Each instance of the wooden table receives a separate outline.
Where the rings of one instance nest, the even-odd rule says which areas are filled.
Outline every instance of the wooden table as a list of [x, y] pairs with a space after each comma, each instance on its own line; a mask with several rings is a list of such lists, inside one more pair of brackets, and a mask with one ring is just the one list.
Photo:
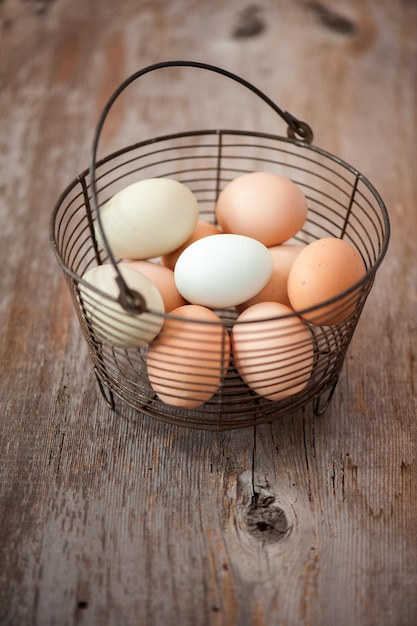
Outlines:
[[[0, 5], [0, 257], [1, 261], [0, 336], [0, 622], [2, 626], [133, 625], [347, 625], [410, 626], [417, 623], [416, 323], [417, 143], [417, 4], [413, 2], [267, 0], [257, 3], [186, 0], [100, 0], [3, 0]], [[316, 145], [354, 165], [372, 181], [389, 208], [392, 230], [390, 246], [355, 332], [332, 403], [324, 416], [315, 417], [310, 405], [294, 415], [259, 426], [221, 432], [210, 432], [169, 425], [122, 407], [116, 416], [100, 397], [72, 303], [49, 243], [49, 217], [60, 192], [88, 165], [94, 128], [105, 101], [127, 75], [151, 63], [175, 59], [205, 61], [237, 73], [263, 89], [274, 101], [313, 127]], [[285, 125], [270, 110], [250, 97], [245, 105], [239, 90], [185, 73], [167, 82], [148, 79], [105, 130], [103, 151], [166, 132], [207, 127], [246, 128], [285, 134]], [[250, 515], [252, 478], [273, 527], [262, 527]]]

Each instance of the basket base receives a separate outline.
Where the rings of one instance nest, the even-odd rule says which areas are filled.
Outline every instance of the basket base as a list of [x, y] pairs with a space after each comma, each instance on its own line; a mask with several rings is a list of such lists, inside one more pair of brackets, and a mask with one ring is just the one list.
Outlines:
[[271, 402], [265, 405], [255, 394], [249, 398], [252, 409], [247, 411], [248, 402], [237, 402], [231, 407], [223, 407], [208, 403], [197, 410], [181, 409], [165, 405], [156, 398], [150, 398], [142, 403], [131, 401], [101, 378], [98, 370], [96, 366], [93, 369], [100, 393], [107, 405], [112, 411], [116, 411], [116, 398], [124, 405], [129, 407], [138, 413], [169, 424], [194, 429], [210, 431], [223, 431], [234, 430], [270, 422], [286, 417], [299, 411], [303, 411], [308, 405], [312, 404], [314, 415], [319, 416], [323, 415], [329, 406], [337, 384], [337, 377], [333, 383], [312, 399], [301, 393], [298, 402], [294, 402], [294, 397], [280, 402]]

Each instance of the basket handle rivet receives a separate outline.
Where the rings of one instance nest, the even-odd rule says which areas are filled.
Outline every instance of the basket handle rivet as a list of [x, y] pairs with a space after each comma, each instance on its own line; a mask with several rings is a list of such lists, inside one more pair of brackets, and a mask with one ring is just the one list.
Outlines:
[[143, 313], [146, 309], [146, 302], [143, 296], [138, 292], [128, 287], [122, 277], [117, 276], [115, 280], [118, 285], [120, 292], [117, 300], [126, 312], [132, 314], [138, 314]]

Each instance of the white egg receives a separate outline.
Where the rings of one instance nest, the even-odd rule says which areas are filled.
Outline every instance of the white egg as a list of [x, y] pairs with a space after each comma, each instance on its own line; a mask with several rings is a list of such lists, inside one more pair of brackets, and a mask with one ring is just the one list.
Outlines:
[[[117, 257], [128, 259], [145, 259], [168, 254], [183, 244], [191, 235], [197, 222], [199, 213], [197, 200], [193, 192], [185, 185], [175, 180], [166, 178], [151, 178], [141, 180], [126, 187], [114, 195], [100, 210], [102, 226], [112, 253]], [[102, 234], [96, 221], [95, 232], [98, 242], [103, 245]]]
[[252, 297], [264, 287], [272, 274], [273, 266], [272, 256], [268, 248], [258, 241], [247, 236], [232, 234], [219, 234], [209, 236], [194, 242], [182, 252], [176, 263], [174, 272], [177, 288], [185, 299], [194, 304], [198, 304], [212, 308], [227, 308], [241, 303]]
[[116, 272], [113, 266], [108, 264], [90, 268], [83, 276], [83, 281], [88, 284], [80, 283], [80, 292], [82, 303], [88, 319], [98, 339], [104, 343], [124, 348], [139, 347], [154, 339], [161, 329], [164, 319], [164, 306], [162, 297], [156, 286], [146, 277], [133, 269], [126, 267], [119, 267], [120, 271], [129, 288], [139, 293], [144, 299], [146, 308], [145, 312], [133, 313], [127, 312], [117, 300], [120, 294], [120, 290], [115, 280]]

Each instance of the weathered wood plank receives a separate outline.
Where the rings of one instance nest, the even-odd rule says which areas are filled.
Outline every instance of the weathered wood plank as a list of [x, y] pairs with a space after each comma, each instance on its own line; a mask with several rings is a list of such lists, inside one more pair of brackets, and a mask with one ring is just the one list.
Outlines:
[[[201, 3], [197, 0], [100, 2], [3, 0], [0, 4], [0, 264], [0, 324], [0, 623], [4, 625], [144, 624], [241, 625], [283, 624], [413, 626], [417, 620], [416, 509], [416, 277], [415, 248], [417, 186], [415, 172], [417, 6], [411, 2], [264, 2], [251, 7], [237, 1]], [[99, 395], [72, 305], [48, 242], [48, 218], [59, 193], [87, 165], [94, 126], [107, 97], [129, 73], [151, 62], [178, 58], [207, 61], [230, 69], [257, 84], [278, 104], [313, 125], [316, 144], [353, 164], [371, 179], [388, 205], [393, 228], [390, 248], [358, 326], [332, 404], [324, 416], [314, 418], [311, 408], [271, 424], [223, 433], [200, 432], [163, 424], [120, 406], [114, 416]], [[265, 105], [224, 80], [215, 85], [203, 75], [178, 72], [146, 79], [121, 102], [102, 135], [103, 153], [135, 140], [182, 129], [221, 126], [284, 132], [286, 127]]]

